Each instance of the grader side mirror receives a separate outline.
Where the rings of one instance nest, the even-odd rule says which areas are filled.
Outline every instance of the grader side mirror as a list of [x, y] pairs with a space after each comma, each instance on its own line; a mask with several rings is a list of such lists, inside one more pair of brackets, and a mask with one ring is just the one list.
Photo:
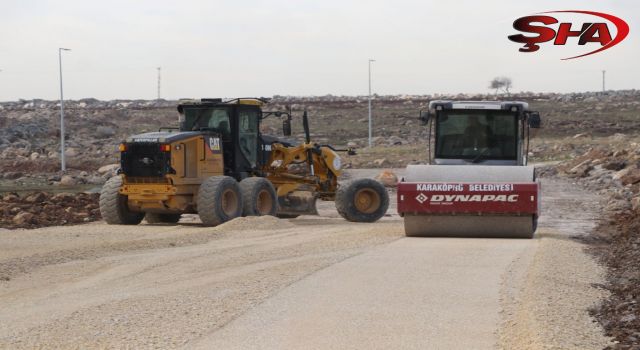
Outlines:
[[420, 119], [423, 125], [427, 125], [429, 121], [431, 116], [429, 112], [430, 111], [426, 111], [420, 110], [419, 113], [419, 121]]
[[283, 135], [286, 136], [291, 136], [292, 132], [291, 127], [291, 121], [287, 119], [288, 120], [284, 120], [282, 125], [283, 131]]
[[538, 112], [530, 112], [528, 118], [528, 124], [530, 128], [532, 128], [537, 129], [541, 127], [541, 118]]

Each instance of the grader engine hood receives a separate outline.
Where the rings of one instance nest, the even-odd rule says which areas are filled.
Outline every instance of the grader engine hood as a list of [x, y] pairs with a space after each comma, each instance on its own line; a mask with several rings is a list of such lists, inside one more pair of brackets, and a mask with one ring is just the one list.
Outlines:
[[151, 132], [134, 135], [127, 138], [126, 141], [128, 143], [171, 143], [176, 141], [193, 137], [202, 134], [196, 131], [182, 132], [170, 132], [166, 131], [164, 132]]
[[200, 134], [199, 132], [152, 132], [134, 135], [126, 139], [125, 143], [121, 147], [121, 167], [122, 171], [126, 176], [135, 177], [161, 177], [174, 172], [171, 166], [171, 143], [196, 136]]

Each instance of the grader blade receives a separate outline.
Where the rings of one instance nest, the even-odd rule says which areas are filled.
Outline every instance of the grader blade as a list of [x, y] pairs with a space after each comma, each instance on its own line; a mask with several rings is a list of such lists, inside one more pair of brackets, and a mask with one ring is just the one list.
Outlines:
[[299, 194], [290, 194], [290, 195], [278, 198], [278, 209], [277, 216], [282, 217], [295, 217], [301, 215], [319, 215], [316, 206], [316, 198], [312, 195], [304, 193]]

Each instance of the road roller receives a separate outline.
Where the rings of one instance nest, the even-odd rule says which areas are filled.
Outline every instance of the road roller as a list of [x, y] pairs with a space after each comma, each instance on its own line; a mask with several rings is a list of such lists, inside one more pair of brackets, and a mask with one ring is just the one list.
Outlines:
[[397, 200], [398, 213], [403, 217], [406, 236], [533, 238], [540, 212], [540, 185], [535, 176], [534, 167], [527, 165], [528, 152], [531, 129], [541, 128], [540, 113], [529, 110], [528, 103], [516, 101], [439, 101], [430, 101], [427, 111], [420, 111], [420, 119], [428, 131], [428, 165], [408, 165], [404, 175], [398, 183]]

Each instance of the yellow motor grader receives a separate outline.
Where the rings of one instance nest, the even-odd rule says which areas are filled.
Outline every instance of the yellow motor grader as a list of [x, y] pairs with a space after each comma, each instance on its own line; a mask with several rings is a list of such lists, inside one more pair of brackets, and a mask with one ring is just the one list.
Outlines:
[[307, 112], [302, 115], [306, 141], [298, 145], [261, 133], [261, 122], [268, 117], [282, 118], [283, 135], [291, 136], [291, 111], [262, 111], [268, 100], [259, 98], [238, 98], [231, 100], [213, 99], [181, 100], [178, 106], [179, 128], [162, 128], [158, 131], [131, 136], [119, 145], [121, 160], [118, 175], [107, 181], [100, 194], [100, 209], [103, 219], [110, 224], [136, 225], [144, 219], [150, 223], [177, 223], [183, 213], [197, 213], [205, 226], [215, 226], [239, 216], [271, 215], [286, 218], [292, 218], [302, 214], [317, 214], [315, 199], [334, 201], [341, 216], [350, 221], [371, 223], [386, 214], [389, 202], [388, 194], [382, 184], [370, 179], [358, 179], [345, 184], [337, 183], [341, 172], [341, 159], [337, 152], [354, 152], [350, 149], [338, 150], [329, 145], [321, 145], [311, 142]]

